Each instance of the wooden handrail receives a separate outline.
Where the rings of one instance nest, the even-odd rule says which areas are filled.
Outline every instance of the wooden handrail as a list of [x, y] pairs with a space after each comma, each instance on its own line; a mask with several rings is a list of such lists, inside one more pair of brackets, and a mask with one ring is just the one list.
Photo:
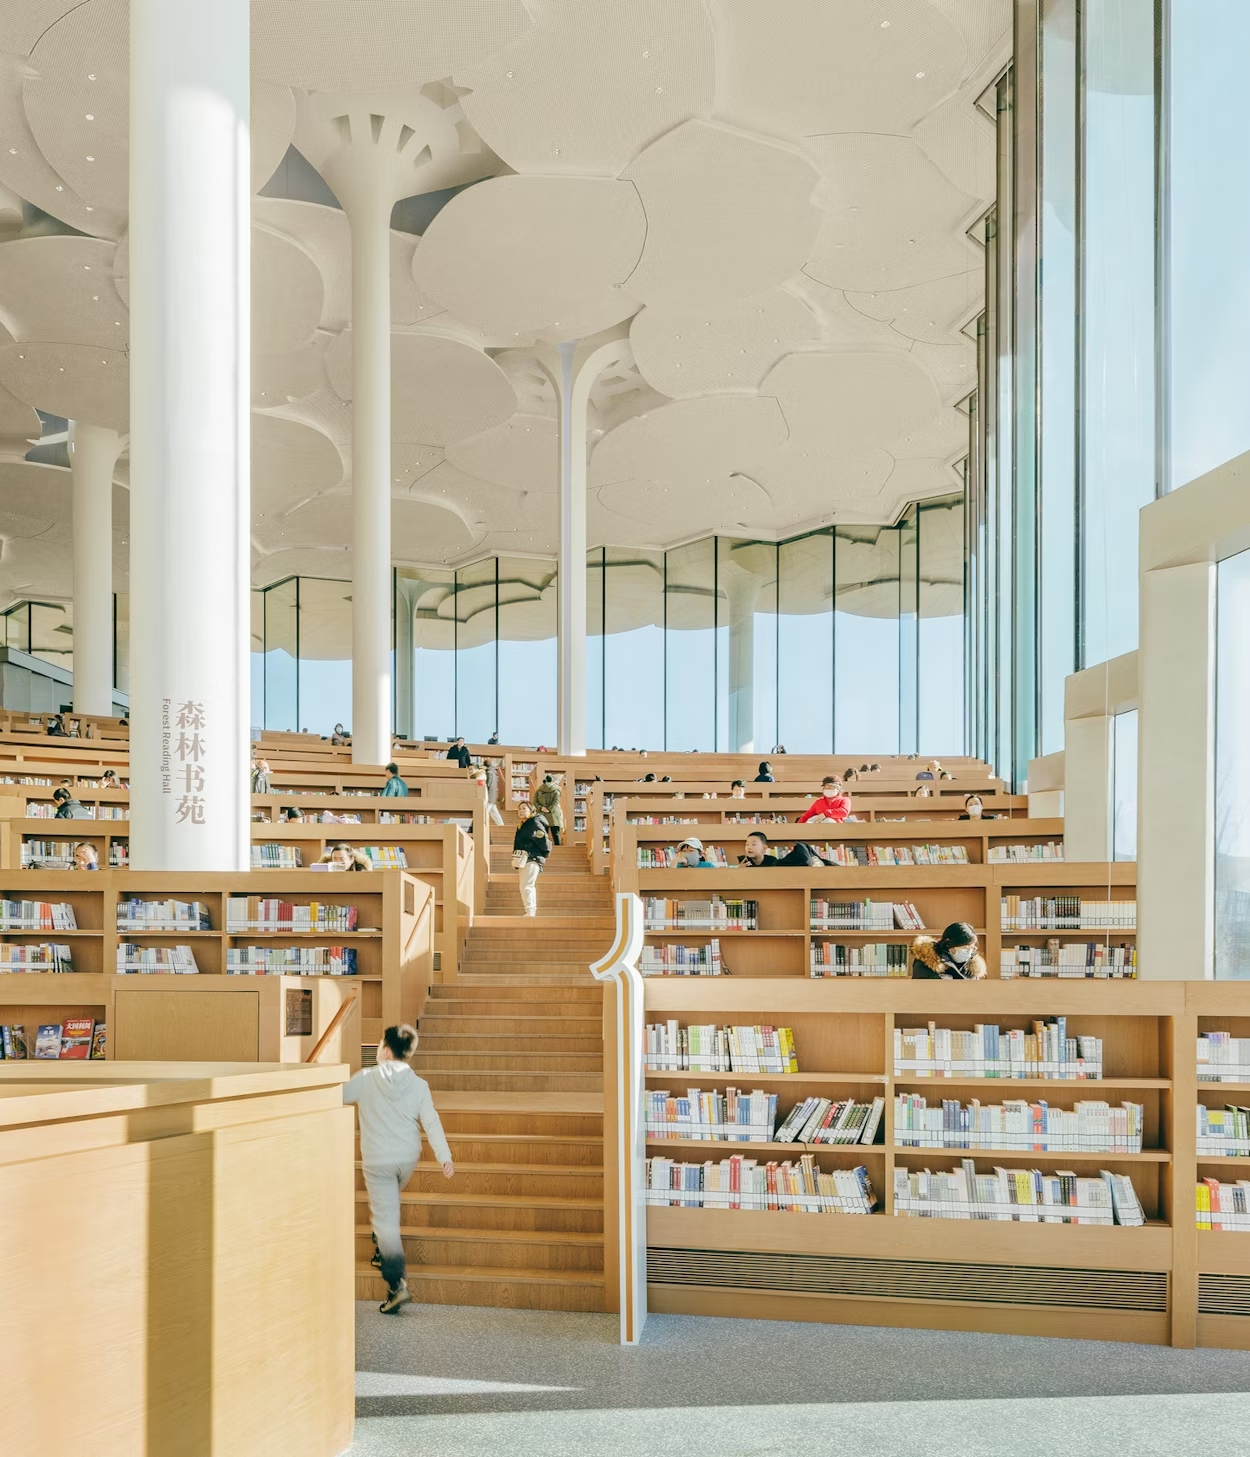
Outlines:
[[358, 994], [353, 994], [350, 998], [343, 1002], [337, 1010], [324, 1031], [305, 1060], [307, 1064], [316, 1062], [324, 1048], [332, 1036], [350, 1013], [359, 1006], [360, 999]]

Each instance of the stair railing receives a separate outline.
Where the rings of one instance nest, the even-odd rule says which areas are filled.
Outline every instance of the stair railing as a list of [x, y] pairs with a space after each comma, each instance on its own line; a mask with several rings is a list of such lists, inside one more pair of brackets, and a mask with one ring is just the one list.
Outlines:
[[[637, 965], [644, 939], [643, 903], [635, 893], [619, 893], [615, 896], [616, 932], [613, 946], [589, 971], [611, 994], [615, 1016], [604, 1001], [605, 1069], [605, 1132], [605, 1182], [609, 1189], [615, 1184], [615, 1213], [621, 1344], [637, 1345], [647, 1317], [646, 1208], [645, 1046], [643, 981]], [[615, 1149], [615, 1178], [608, 1164]]]

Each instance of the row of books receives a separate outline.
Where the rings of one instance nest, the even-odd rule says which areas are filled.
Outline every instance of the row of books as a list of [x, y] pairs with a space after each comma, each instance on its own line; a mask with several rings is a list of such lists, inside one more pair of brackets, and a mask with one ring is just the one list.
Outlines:
[[70, 945], [64, 944], [40, 943], [36, 944], [6, 944], [0, 948], [0, 973], [72, 973], [74, 969]]
[[1113, 979], [1135, 978], [1137, 974], [1136, 947], [1111, 946], [1101, 943], [1056, 943], [1045, 947], [1002, 947], [1000, 959], [1000, 975], [1002, 979], [1032, 978]]
[[296, 934], [349, 933], [358, 930], [358, 907], [351, 905], [313, 901], [303, 904], [272, 898], [231, 895], [226, 900], [226, 929], [229, 934], [241, 934], [249, 932], [285, 932]]
[[1229, 1232], [1250, 1232], [1250, 1180], [1238, 1180], [1229, 1184], [1213, 1178], [1207, 1178], [1196, 1184], [1196, 1228]]
[[809, 927], [813, 931], [854, 930], [924, 930], [924, 921], [912, 902], [876, 902], [869, 900], [858, 902], [842, 902], [813, 897], [809, 909]]
[[1077, 1102], [1071, 1110], [1051, 1107], [1046, 1101], [1009, 1100], [1000, 1105], [983, 1105], [975, 1098], [967, 1106], [949, 1098], [931, 1107], [922, 1094], [896, 1094], [894, 1102], [894, 1143], [901, 1147], [982, 1149], [1003, 1151], [1067, 1153], [1142, 1152], [1144, 1106], [1126, 1101], [1117, 1106], [1097, 1100]]
[[699, 823], [697, 816], [678, 816], [672, 815], [656, 816], [632, 815], [627, 817], [627, 823], [631, 825], [653, 826], [677, 824], [683, 825]]
[[341, 946], [301, 947], [248, 946], [226, 949], [226, 973], [238, 975], [319, 975], [352, 976], [357, 974], [357, 953], [354, 948]]
[[761, 1164], [740, 1155], [704, 1164], [680, 1163], [658, 1156], [648, 1159], [646, 1201], [650, 1205], [805, 1213], [871, 1214], [876, 1199], [865, 1167], [827, 1172], [817, 1169], [813, 1155], [805, 1154], [794, 1164], [789, 1161]]
[[211, 929], [209, 909], [205, 903], [197, 901], [187, 902], [174, 899], [158, 900], [144, 900], [137, 897], [118, 901], [116, 909], [117, 930], [125, 931], [174, 932]]
[[250, 850], [250, 865], [252, 869], [295, 869], [302, 868], [302, 856], [298, 847], [271, 842], [252, 844]]
[[868, 977], [909, 977], [911, 968], [911, 947], [905, 943], [873, 943], [849, 946], [830, 942], [812, 942], [810, 957], [810, 974], [814, 978], [841, 976]]
[[0, 931], [77, 930], [75, 908], [69, 903], [53, 903], [40, 901], [0, 899]]
[[1081, 1177], [1072, 1172], [997, 1168], [980, 1173], [973, 1160], [964, 1159], [958, 1168], [950, 1171], [911, 1170], [896, 1166], [894, 1177], [894, 1215], [906, 1217], [1024, 1222], [1140, 1226], [1146, 1221], [1130, 1177], [1101, 1170], [1098, 1177]]
[[737, 1072], [763, 1074], [791, 1074], [799, 1071], [792, 1029], [764, 1025], [740, 1026], [693, 1025], [682, 1026], [675, 1019], [659, 1024], [648, 1024], [645, 1029], [645, 1055], [647, 1071]]
[[858, 1103], [854, 1099], [834, 1100], [812, 1095], [797, 1104], [775, 1135], [775, 1142], [838, 1145], [874, 1143], [886, 1102], [883, 1097], [877, 1097], [866, 1103]]
[[1137, 929], [1137, 904], [1135, 900], [1091, 900], [1074, 894], [1050, 897], [1040, 896], [1031, 898], [1012, 895], [1003, 896], [1001, 900], [1001, 929], [1009, 931], [1067, 929]]
[[668, 943], [658, 946], [647, 944], [643, 946], [639, 961], [639, 971], [644, 976], [717, 976], [725, 974], [719, 940], [714, 938], [702, 945], [688, 945]]
[[891, 866], [968, 865], [969, 861], [966, 847], [960, 844], [917, 843], [909, 845], [860, 845], [835, 847], [839, 853], [832, 857], [837, 864], [879, 866]]
[[1197, 1074], [1199, 1082], [1250, 1082], [1250, 1038], [1238, 1038], [1225, 1031], [1208, 1031], [1197, 1038]]
[[[77, 841], [34, 840], [23, 838], [20, 855], [22, 869], [74, 870], [74, 852]], [[124, 840], [113, 840], [109, 846], [108, 863], [111, 868], [124, 868], [128, 863], [128, 846]]]
[[1199, 1155], [1250, 1157], [1250, 1108], [1229, 1105], [1223, 1108], [1209, 1108], [1199, 1102], [1196, 1112], [1197, 1151]]
[[676, 1140], [766, 1142], [773, 1141], [778, 1101], [778, 1096], [757, 1089], [746, 1095], [732, 1086], [723, 1091], [689, 1088], [685, 1096], [674, 1095], [666, 1090], [646, 1092], [646, 1137], [655, 1140]]
[[[99, 820], [125, 820], [129, 818], [129, 808], [125, 805], [87, 805], [82, 807], [86, 810], [85, 818]], [[35, 801], [27, 803], [26, 814], [28, 818], [43, 818], [52, 819], [56, 817], [58, 806], [53, 803]]]
[[0, 1026], [0, 1055], [6, 1060], [24, 1060], [32, 1058], [43, 1060], [71, 1060], [102, 1059], [105, 1055], [106, 1031], [105, 1022], [84, 1018], [65, 1018], [61, 1024], [39, 1024], [32, 1044], [24, 1024], [7, 1024]]
[[[639, 869], [657, 869], [680, 868], [677, 846], [666, 847], [639, 847], [637, 852]], [[718, 868], [728, 867], [730, 863], [722, 846], [704, 844], [703, 858], [711, 862]]]
[[644, 925], [647, 930], [758, 930], [758, 902], [754, 900], [714, 896], [710, 899], [690, 900], [675, 900], [659, 897], [645, 897], [644, 902]]
[[1060, 862], [1064, 861], [1064, 847], [1063, 842], [1050, 841], [1045, 843], [1000, 845], [988, 847], [987, 863], [1016, 863], [1041, 861]]
[[115, 962], [116, 974], [197, 974], [199, 970], [191, 945], [179, 945], [168, 947], [141, 946], [134, 943], [123, 942], [118, 944]]
[[749, 814], [739, 812], [725, 814], [725, 824], [751, 824], [788, 823], [789, 819], [786, 814], [779, 812], [764, 813], [760, 812]]
[[942, 1028], [931, 1022], [924, 1028], [894, 1028], [894, 1073], [896, 1077], [1070, 1080], [1096, 1079], [1102, 1077], [1103, 1039], [1091, 1036], [1068, 1037], [1065, 1016], [1049, 1022], [1034, 1019], [1031, 1032], [1023, 1029], [1001, 1029], [997, 1025], [976, 1023], [972, 1031]]

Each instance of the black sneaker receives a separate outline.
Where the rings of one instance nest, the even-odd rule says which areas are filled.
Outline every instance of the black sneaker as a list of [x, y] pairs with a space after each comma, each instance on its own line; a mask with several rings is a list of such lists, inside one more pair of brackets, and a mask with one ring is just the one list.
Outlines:
[[381, 1257], [380, 1250], [375, 1249], [370, 1261], [370, 1265], [377, 1270], [381, 1271]]
[[398, 1314], [403, 1305], [411, 1301], [411, 1296], [405, 1281], [401, 1280], [394, 1288], [389, 1291], [387, 1297], [379, 1306], [380, 1313], [387, 1314]]

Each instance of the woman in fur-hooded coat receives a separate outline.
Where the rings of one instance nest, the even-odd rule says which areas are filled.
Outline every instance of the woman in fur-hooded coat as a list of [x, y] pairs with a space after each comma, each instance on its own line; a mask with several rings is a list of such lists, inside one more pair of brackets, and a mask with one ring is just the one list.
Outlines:
[[968, 923], [953, 923], [937, 938], [924, 935], [916, 937], [912, 946], [912, 979], [984, 979], [987, 975], [986, 961], [980, 953], [976, 934]]

